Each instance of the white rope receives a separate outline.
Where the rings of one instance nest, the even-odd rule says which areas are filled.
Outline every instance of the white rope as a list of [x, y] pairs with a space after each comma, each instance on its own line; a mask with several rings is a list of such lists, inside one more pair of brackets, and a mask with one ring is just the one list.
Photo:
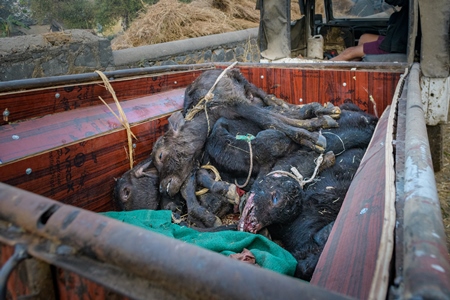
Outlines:
[[265, 176], [276, 175], [274, 174], [284, 175], [290, 177], [294, 179], [298, 182], [302, 189], [303, 189], [304, 185], [313, 181], [315, 178], [318, 172], [319, 168], [323, 161], [323, 154], [319, 154], [321, 155], [315, 160], [316, 164], [316, 166], [312, 175], [309, 179], [305, 180], [302, 178], [304, 178], [298, 170], [297, 168], [293, 167], [290, 169], [292, 173], [286, 171], [280, 170], [276, 170], [269, 173]]
[[335, 136], [341, 141], [343, 148], [343, 150], [337, 154], [334, 155], [337, 156], [345, 152], [346, 148], [345, 149], [345, 145], [342, 139], [337, 134], [330, 132], [320, 132], [323, 134], [330, 134]]

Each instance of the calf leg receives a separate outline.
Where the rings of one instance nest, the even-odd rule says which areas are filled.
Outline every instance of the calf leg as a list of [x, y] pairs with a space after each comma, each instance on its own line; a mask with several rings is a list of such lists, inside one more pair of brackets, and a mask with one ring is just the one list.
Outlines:
[[204, 207], [199, 204], [196, 197], [195, 193], [196, 187], [196, 170], [194, 169], [183, 184], [181, 188], [181, 193], [183, 197], [186, 201], [188, 214], [188, 222], [192, 223], [194, 226], [201, 227], [213, 227], [214, 225], [218, 225], [218, 218]]
[[334, 165], [336, 160], [335, 155], [332, 151], [329, 151], [325, 153], [323, 157], [323, 160], [319, 168], [319, 172], [320, 172]]
[[206, 188], [211, 192], [221, 195], [226, 197], [230, 203], [235, 204], [239, 204], [239, 196], [236, 190], [236, 185], [223, 181], [216, 181], [212, 178], [207, 170], [203, 169], [199, 169], [196, 174], [197, 178], [197, 183]]
[[267, 129], [272, 128], [283, 132], [294, 141], [300, 144], [322, 153], [326, 147], [326, 139], [318, 132], [310, 132], [305, 129], [292, 126], [283, 122], [283, 118], [278, 117], [281, 115], [266, 110], [256, 106], [252, 106], [241, 102], [236, 104], [236, 112], [241, 116], [257, 124], [261, 127]]
[[309, 119], [323, 115], [327, 115], [335, 119], [339, 118], [341, 112], [340, 108], [330, 103], [328, 103], [324, 106], [317, 102], [314, 102], [302, 105], [296, 105], [288, 103], [283, 100], [278, 98], [273, 95], [269, 95], [264, 99], [264, 103], [270, 107], [270, 109], [286, 116], [296, 119], [303, 119], [301, 120]]
[[309, 242], [303, 246], [302, 251], [300, 251], [295, 255], [298, 260], [295, 276], [304, 280], [310, 281], [320, 256], [333, 226], [334, 222], [332, 222], [322, 228], [314, 234]]
[[327, 115], [325, 115], [309, 119], [301, 120], [303, 119], [295, 119], [287, 117], [280, 115], [279, 118], [285, 123], [289, 125], [306, 129], [310, 131], [313, 131], [318, 130], [322, 128], [331, 128], [338, 127], [338, 124], [334, 119]]
[[331, 231], [334, 224], [334, 221], [325, 226], [314, 235], [314, 240], [320, 247], [324, 247], [326, 242], [327, 241]]

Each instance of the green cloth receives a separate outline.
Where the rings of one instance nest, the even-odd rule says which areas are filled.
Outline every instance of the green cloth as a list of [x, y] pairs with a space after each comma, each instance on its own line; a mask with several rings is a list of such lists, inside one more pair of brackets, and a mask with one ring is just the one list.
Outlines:
[[277, 244], [261, 235], [238, 231], [203, 232], [199, 232], [193, 229], [175, 224], [171, 222], [171, 210], [136, 210], [134, 211], [108, 212], [102, 214], [108, 217], [162, 234], [186, 242], [220, 253], [227, 256], [233, 254], [242, 252], [244, 248], [250, 250], [255, 257], [257, 264], [265, 268], [287, 275], [293, 276], [297, 263], [294, 257], [287, 251]]

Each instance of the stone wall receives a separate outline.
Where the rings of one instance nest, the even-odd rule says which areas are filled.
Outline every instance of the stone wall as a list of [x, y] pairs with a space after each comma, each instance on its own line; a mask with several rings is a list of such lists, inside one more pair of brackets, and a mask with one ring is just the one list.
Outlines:
[[159, 65], [188, 64], [211, 62], [230, 62], [234, 61], [247, 62], [259, 62], [260, 56], [257, 40], [258, 28], [239, 31], [202, 37], [144, 46], [113, 51], [115, 65], [116, 69], [120, 69], [138, 67], [145, 67]]
[[114, 70], [114, 64], [110, 42], [109, 40], [96, 36], [89, 32], [84, 30], [71, 30], [72, 31], [46, 33], [41, 35], [30, 35], [0, 39], [0, 81], [5, 81], [21, 79], [91, 72], [97, 70]]
[[191, 64], [209, 62], [229, 62], [233, 61], [250, 62], [258, 62], [260, 57], [257, 40], [258, 30], [254, 28], [245, 30], [171, 42], [112, 51], [110, 41], [84, 30], [73, 30], [61, 32], [48, 33], [40, 35], [30, 35], [0, 39], [0, 81], [7, 81], [21, 79], [74, 74], [92, 72], [96, 70], [107, 71], [118, 69], [123, 69], [163, 65], [184, 64]]

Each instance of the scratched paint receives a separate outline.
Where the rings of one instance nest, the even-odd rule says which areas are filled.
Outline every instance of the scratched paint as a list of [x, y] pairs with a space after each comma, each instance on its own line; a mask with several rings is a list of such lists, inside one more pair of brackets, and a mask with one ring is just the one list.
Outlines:
[[437, 238], [441, 238], [442, 237], [438, 234], [434, 232], [432, 232], [432, 235]]
[[436, 270], [440, 272], [445, 273], [445, 272], [444, 268], [438, 265], [432, 264], [431, 267]]
[[422, 250], [417, 250], [414, 252], [417, 257], [425, 256], [426, 254], [426, 252]]
[[[416, 161], [414, 161], [412, 157], [408, 156], [405, 162], [405, 173], [415, 174], [416, 175], [409, 177], [414, 179], [409, 180], [405, 180], [404, 188], [406, 197], [405, 201], [420, 197], [428, 199], [438, 199], [435, 180], [434, 177], [434, 172], [431, 166], [427, 164], [427, 165], [420, 167]], [[418, 178], [422, 179], [419, 181], [415, 180]], [[433, 194], [436, 197], [432, 197]], [[419, 186], [421, 188], [416, 188]]]

